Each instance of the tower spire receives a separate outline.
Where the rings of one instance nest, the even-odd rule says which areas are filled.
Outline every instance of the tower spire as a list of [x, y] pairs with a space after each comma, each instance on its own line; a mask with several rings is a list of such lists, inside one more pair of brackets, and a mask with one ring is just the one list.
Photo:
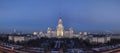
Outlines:
[[58, 24], [62, 24], [62, 17], [60, 17], [59, 20]]

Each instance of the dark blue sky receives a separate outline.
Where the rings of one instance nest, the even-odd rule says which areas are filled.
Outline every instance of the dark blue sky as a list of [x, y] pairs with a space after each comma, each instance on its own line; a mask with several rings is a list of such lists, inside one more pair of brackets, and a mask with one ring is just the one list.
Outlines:
[[0, 31], [4, 32], [8, 32], [13, 30], [14, 28], [18, 30], [19, 31], [25, 31], [29, 32], [36, 31], [46, 31], [47, 29], [47, 27], [56, 28], [57, 22], [60, 16], [62, 16], [63, 21], [63, 25], [64, 25], [66, 29], [70, 27], [74, 27], [72, 28], [76, 31], [88, 31], [92, 32], [96, 31], [100, 31], [107, 32], [105, 31], [114, 32], [119, 32], [120, 30], [120, 0], [87, 0], [0, 0]]

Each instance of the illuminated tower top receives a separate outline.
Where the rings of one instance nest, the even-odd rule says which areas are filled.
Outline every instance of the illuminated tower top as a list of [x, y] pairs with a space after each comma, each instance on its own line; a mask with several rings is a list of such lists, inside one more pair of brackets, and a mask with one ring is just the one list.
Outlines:
[[60, 17], [58, 24], [62, 24], [62, 17]]

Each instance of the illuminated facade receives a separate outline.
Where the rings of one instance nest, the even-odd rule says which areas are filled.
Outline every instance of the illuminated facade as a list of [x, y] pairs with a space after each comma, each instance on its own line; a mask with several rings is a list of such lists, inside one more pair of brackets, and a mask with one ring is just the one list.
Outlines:
[[39, 32], [41, 33], [35, 32], [33, 34], [38, 36], [39, 37], [44, 37], [53, 38], [51, 37], [60, 38], [71, 38], [75, 37], [85, 40], [88, 38], [87, 34], [88, 36], [88, 32], [81, 32], [77, 34], [78, 33], [74, 33], [74, 31], [72, 27], [69, 28], [68, 31], [65, 30], [63, 24], [62, 25], [63, 22], [61, 16], [58, 21], [58, 26], [57, 24], [56, 29], [53, 29], [49, 27], [48, 26], [47, 33]]
[[74, 32], [72, 28], [69, 28], [69, 31], [65, 31], [64, 28], [63, 24], [62, 23], [62, 18], [60, 17], [58, 21], [58, 24], [55, 31], [51, 31], [53, 30], [49, 27], [48, 28], [46, 36], [49, 37], [56, 37], [60, 38], [65, 37], [73, 37], [74, 36], [73, 32]]
[[64, 28], [62, 24], [62, 19], [60, 17], [58, 24], [57, 28], [56, 26], [57, 30], [57, 37], [63, 37], [64, 32]]
[[[74, 31], [72, 27], [69, 28], [68, 31], [65, 30], [63, 24], [62, 25], [63, 22], [61, 16], [58, 21], [58, 26], [57, 24], [56, 29], [53, 29], [49, 27], [48, 26], [47, 33], [42, 33], [38, 34], [42, 37], [46, 37], [51, 38], [53, 37], [58, 38], [71, 38], [75, 37], [80, 38], [84, 40], [85, 40], [89, 37], [87, 35], [89, 34], [86, 32], [81, 32], [77, 34], [78, 33], [74, 33]], [[35, 34], [37, 33], [32, 33]]]

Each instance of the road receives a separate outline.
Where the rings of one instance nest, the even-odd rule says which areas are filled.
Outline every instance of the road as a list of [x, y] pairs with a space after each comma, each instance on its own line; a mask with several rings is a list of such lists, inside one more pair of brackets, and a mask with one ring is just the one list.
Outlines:
[[115, 48], [117, 49], [114, 49], [106, 51], [100, 52], [103, 53], [120, 53], [120, 48]]
[[12, 50], [11, 48], [7, 48], [2, 46], [0, 46], [0, 50], [1, 52], [12, 53], [17, 53], [15, 52], [20, 53], [31, 53], [29, 52], [22, 51], [16, 50]]

